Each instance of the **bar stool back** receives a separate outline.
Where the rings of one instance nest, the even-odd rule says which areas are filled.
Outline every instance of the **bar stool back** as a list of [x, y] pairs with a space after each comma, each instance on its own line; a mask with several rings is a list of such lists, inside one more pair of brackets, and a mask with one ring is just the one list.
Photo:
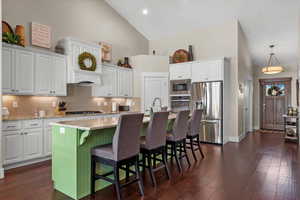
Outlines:
[[[182, 172], [182, 168], [179, 159], [186, 158], [187, 161], [190, 168], [190, 162], [187, 154], [186, 147], [186, 140], [188, 129], [188, 121], [190, 112], [189, 110], [186, 110], [178, 112], [177, 116], [173, 125], [172, 131], [169, 133], [167, 133], [167, 145], [171, 146], [171, 153], [168, 155], [171, 155], [171, 159], [175, 158], [178, 168], [179, 172]], [[180, 154], [179, 158], [178, 156], [178, 150]]]
[[[91, 159], [91, 193], [94, 194], [95, 192], [95, 180], [101, 179], [113, 183], [115, 186], [118, 200], [122, 199], [120, 189], [132, 183], [138, 182], [141, 195], [144, 195], [142, 180], [140, 176], [138, 164], [139, 150], [140, 145], [139, 141], [140, 135], [140, 130], [142, 126], [143, 120], [143, 114], [126, 114], [120, 116], [113, 140], [113, 144], [102, 145], [94, 147], [91, 151], [92, 156]], [[96, 173], [96, 161], [102, 164], [109, 165], [113, 167], [113, 171], [100, 175]], [[120, 180], [119, 169], [125, 170], [127, 175], [129, 173], [135, 174], [135, 179], [130, 181], [126, 181], [123, 185], [120, 184]], [[130, 165], [134, 165], [135, 169], [134, 171], [129, 168]], [[107, 177], [114, 174], [114, 179]], [[122, 167], [125, 165], [127, 167]]]
[[[165, 168], [168, 179], [170, 176], [169, 170], [167, 165], [166, 150], [166, 134], [165, 136], [168, 119], [169, 112], [155, 112], [151, 117], [150, 122], [147, 129], [146, 135], [145, 137], [141, 137], [141, 144], [142, 162], [143, 169], [148, 168], [149, 172], [152, 182], [153, 186], [156, 186], [156, 180], [154, 176], [154, 172], [159, 170], [163, 168]], [[162, 165], [158, 167], [156, 167], [157, 161], [161, 161]], [[156, 157], [160, 156], [158, 155], [162, 155], [162, 159]], [[147, 166], [146, 163], [146, 159], [147, 161]]]
[[[199, 134], [201, 130], [200, 131], [200, 127], [202, 116], [202, 110], [198, 109], [196, 110], [194, 110], [191, 118], [189, 121], [189, 127], [187, 136], [189, 148], [191, 149], [195, 161], [197, 161], [196, 154], [195, 156], [195, 151], [198, 150], [200, 151], [202, 157], [204, 158], [204, 154], [201, 147], [200, 142]], [[193, 147], [196, 146], [196, 149]]]

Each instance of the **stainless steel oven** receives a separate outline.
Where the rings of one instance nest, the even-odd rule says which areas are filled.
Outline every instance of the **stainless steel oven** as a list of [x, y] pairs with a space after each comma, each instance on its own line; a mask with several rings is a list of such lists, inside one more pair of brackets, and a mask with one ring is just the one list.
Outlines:
[[185, 79], [183, 80], [171, 80], [170, 83], [170, 95], [186, 95], [190, 94], [191, 90], [191, 80], [189, 79]]

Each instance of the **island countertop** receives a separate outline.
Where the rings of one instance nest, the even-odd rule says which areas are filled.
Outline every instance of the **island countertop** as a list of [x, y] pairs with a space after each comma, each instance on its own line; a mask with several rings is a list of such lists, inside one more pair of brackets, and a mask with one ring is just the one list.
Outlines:
[[[53, 126], [58, 126], [65, 127], [74, 128], [87, 131], [104, 129], [109, 128], [113, 128], [117, 126], [119, 117], [102, 117], [104, 118], [89, 120], [82, 120], [68, 121], [64, 121], [52, 123], [49, 124]], [[150, 117], [148, 116], [144, 116], [143, 123], [146, 123], [150, 121]], [[176, 114], [170, 114], [168, 118], [170, 119], [168, 120], [174, 119], [176, 118]]]

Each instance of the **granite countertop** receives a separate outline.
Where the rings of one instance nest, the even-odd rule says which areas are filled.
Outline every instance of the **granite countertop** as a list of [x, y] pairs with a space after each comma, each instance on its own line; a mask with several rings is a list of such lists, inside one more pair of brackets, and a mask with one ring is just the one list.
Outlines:
[[[69, 121], [65, 121], [53, 123], [50, 123], [50, 125], [55, 126], [67, 127], [71, 128], [75, 128], [83, 130], [91, 131], [92, 130], [98, 130], [108, 128], [113, 128], [117, 126], [118, 122], [118, 117], [109, 117], [105, 118], [92, 120], [83, 120]], [[143, 120], [143, 123], [146, 123], [150, 121], [150, 117], [146, 116], [145, 116]], [[169, 116], [169, 120], [174, 119], [176, 118], [176, 114], [170, 114]]]
[[2, 121], [10, 121], [25, 120], [29, 120], [46, 119], [64, 118], [82, 117], [95, 116], [111, 115], [113, 114], [130, 113], [134, 113], [132, 112], [102, 112], [104, 113], [88, 114], [77, 114], [59, 115], [47, 115], [44, 117], [36, 117], [32, 115], [24, 115], [16, 116], [2, 117]]

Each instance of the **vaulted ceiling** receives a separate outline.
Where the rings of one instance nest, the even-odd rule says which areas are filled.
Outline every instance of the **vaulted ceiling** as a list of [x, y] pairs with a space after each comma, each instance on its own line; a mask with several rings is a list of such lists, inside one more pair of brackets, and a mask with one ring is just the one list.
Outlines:
[[[256, 65], [265, 65], [269, 51], [268, 44], [276, 44], [275, 52], [277, 56], [282, 64], [294, 64], [297, 62], [299, 27], [299, 21], [300, 0], [106, 0], [111, 6], [149, 40], [154, 40], [169, 35], [175, 34], [179, 32], [191, 30], [198, 28], [204, 28], [208, 26], [217, 25], [233, 19], [238, 19], [247, 37], [252, 58]], [[148, 9], [148, 15], [143, 15], [143, 9]]]

